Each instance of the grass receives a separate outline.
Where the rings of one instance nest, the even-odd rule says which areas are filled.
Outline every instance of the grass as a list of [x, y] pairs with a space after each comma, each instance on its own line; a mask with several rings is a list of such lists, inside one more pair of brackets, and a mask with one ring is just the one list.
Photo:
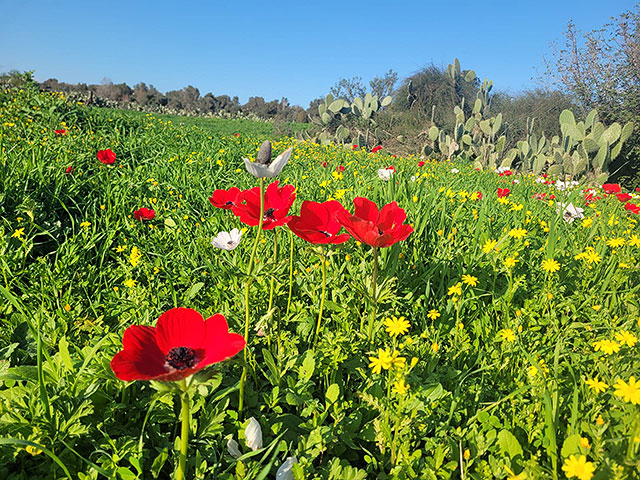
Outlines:
[[[595, 468], [594, 478], [631, 478], [638, 473], [640, 442], [638, 332], [640, 328], [639, 221], [616, 197], [595, 189], [601, 199], [587, 206], [582, 186], [564, 190], [531, 175], [478, 172], [469, 163], [418, 159], [279, 139], [273, 142], [276, 154], [294, 144], [294, 154], [277, 181], [296, 186], [295, 215], [303, 201], [336, 199], [353, 212], [353, 198], [365, 195], [380, 206], [396, 200], [415, 230], [407, 240], [379, 250], [379, 273], [373, 287], [373, 251], [353, 240], [322, 252], [280, 227], [262, 233], [249, 286], [250, 320], [245, 407], [239, 412], [238, 382], [244, 365], [241, 354], [200, 373], [191, 396], [187, 478], [268, 478], [289, 457], [295, 455], [294, 478], [578, 478], [580, 458]], [[257, 181], [245, 171], [242, 157], [254, 157], [266, 133], [255, 125], [191, 120], [183, 125], [172, 119], [69, 105], [60, 95], [12, 90], [0, 93], [0, 359], [0, 477], [13, 479], [72, 478], [171, 478], [178, 463], [180, 401], [168, 384], [118, 381], [108, 363], [121, 348], [123, 331], [133, 325], [153, 325], [161, 313], [178, 306], [194, 308], [206, 317], [222, 312], [232, 332], [244, 331], [244, 294], [255, 229], [247, 227], [239, 247], [230, 253], [212, 248], [211, 240], [218, 232], [245, 227], [231, 212], [215, 209], [208, 200], [215, 189], [256, 187]], [[262, 425], [263, 447], [255, 451], [245, 444], [245, 427], [252, 416]], [[409, 322], [408, 332], [391, 337], [383, 323], [394, 316]], [[141, 207], [154, 208], [157, 217], [147, 223], [134, 220], [133, 211]], [[584, 209], [581, 217], [567, 223], [561, 215], [569, 202]], [[96, 152], [109, 147], [117, 154], [114, 165], [97, 162]], [[327, 279], [320, 334], [314, 346], [324, 273]], [[227, 441], [238, 440], [242, 456], [236, 460], [227, 451]], [[397, 169], [389, 181], [380, 180], [377, 170], [392, 165]], [[557, 260], [559, 271], [544, 271], [543, 260]], [[372, 302], [376, 305], [370, 344], [368, 334]], [[497, 188], [510, 188], [510, 196], [498, 200]]]

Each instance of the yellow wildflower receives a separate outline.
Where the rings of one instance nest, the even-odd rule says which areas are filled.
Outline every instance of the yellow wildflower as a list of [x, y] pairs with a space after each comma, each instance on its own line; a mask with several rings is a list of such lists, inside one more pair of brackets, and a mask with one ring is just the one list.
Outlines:
[[404, 377], [398, 381], [394, 382], [393, 387], [393, 392], [398, 394], [403, 395], [409, 390], [409, 385], [405, 383]]
[[437, 318], [441, 316], [441, 315], [437, 310], [433, 309], [431, 309], [426, 316], [432, 320], [436, 320]]
[[612, 340], [605, 339], [603, 340], [597, 341], [593, 343], [594, 351], [601, 351], [607, 355], [611, 355], [611, 354], [619, 352], [620, 348], [620, 344]]
[[478, 282], [478, 278], [474, 276], [466, 274], [465, 273], [462, 277], [463, 282], [467, 285], [474, 287], [477, 286]]
[[629, 402], [635, 405], [640, 404], [640, 382], [636, 382], [635, 376], [631, 376], [628, 383], [624, 382], [622, 379], [618, 379], [614, 385], [615, 390], [614, 393], [617, 396], [622, 398], [625, 402]]
[[609, 247], [613, 248], [617, 248], [625, 245], [626, 243], [625, 239], [620, 237], [616, 238], [612, 238], [608, 240], [606, 242]]
[[595, 470], [595, 466], [592, 462], [588, 462], [585, 455], [579, 455], [577, 458], [575, 455], [571, 455], [568, 459], [565, 459], [562, 469], [567, 477], [571, 478], [575, 477], [579, 480], [590, 480], [593, 476]]
[[590, 388], [597, 394], [602, 392], [608, 389], [609, 385], [606, 383], [597, 379], [598, 378], [594, 378], [594, 379], [585, 380], [585, 382], [588, 386]]
[[140, 263], [140, 260], [142, 255], [139, 249], [135, 246], [133, 246], [130, 253], [129, 260], [132, 266], [135, 267]]
[[524, 238], [527, 234], [527, 230], [522, 228], [517, 228], [509, 231], [509, 236], [518, 239]]
[[632, 333], [623, 329], [622, 331], [616, 333], [615, 336], [616, 339], [620, 344], [625, 345], [625, 344], [629, 347], [633, 347], [638, 341], [636, 336]]
[[488, 239], [487, 240], [483, 246], [482, 249], [485, 254], [487, 254], [494, 250], [498, 243], [496, 240]]
[[370, 362], [369, 367], [372, 368], [373, 372], [379, 374], [382, 369], [387, 370], [392, 366], [392, 357], [388, 350], [378, 349], [378, 357], [372, 356], [369, 357]]
[[448, 295], [456, 295], [460, 296], [462, 293], [461, 287], [462, 283], [460, 282], [458, 282], [458, 283], [448, 288]]
[[510, 329], [502, 329], [498, 334], [500, 338], [501, 341], [509, 343], [514, 342], [516, 339], [515, 333]]
[[554, 259], [546, 259], [542, 261], [542, 269], [547, 272], [552, 273], [559, 271], [560, 267], [560, 264]]
[[513, 268], [516, 264], [518, 260], [513, 257], [507, 257], [504, 262], [506, 267], [509, 268]]
[[385, 319], [384, 324], [388, 333], [391, 337], [395, 337], [403, 334], [407, 332], [411, 324], [403, 317], [398, 318], [394, 316], [392, 316]]
[[22, 238], [20, 237], [24, 236], [24, 227], [22, 228], [16, 229], [12, 235], [11, 234], [11, 238]]

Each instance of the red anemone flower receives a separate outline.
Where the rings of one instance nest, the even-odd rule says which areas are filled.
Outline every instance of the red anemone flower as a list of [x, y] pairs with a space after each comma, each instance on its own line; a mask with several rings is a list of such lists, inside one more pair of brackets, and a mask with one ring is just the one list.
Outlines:
[[240, 189], [235, 187], [233, 187], [228, 190], [216, 189], [212, 195], [209, 199], [210, 203], [215, 207], [223, 209], [231, 209], [239, 205], [241, 201], [240, 195], [242, 193]]
[[396, 171], [395, 167], [392, 165], [389, 166], [385, 168], [388, 170], [390, 170], [395, 173]]
[[[277, 181], [267, 186], [264, 196], [264, 212], [262, 230], [269, 230], [281, 225], [285, 224], [291, 220], [291, 216], [286, 216], [295, 199], [295, 188], [292, 184], [279, 188]], [[251, 189], [243, 191], [239, 199], [242, 202], [232, 209], [233, 214], [238, 216], [242, 222], [250, 226], [257, 226], [259, 223], [260, 201], [260, 187], [255, 187]]]
[[65, 170], [65, 174], [71, 174], [74, 168], [72, 166], [68, 166]]
[[140, 380], [177, 381], [185, 378], [214, 363], [220, 362], [235, 355], [245, 347], [245, 340], [241, 335], [228, 332], [228, 326], [225, 317], [218, 313], [205, 321], [201, 314], [190, 308], [173, 308], [160, 316], [155, 327], [136, 325], [126, 328], [123, 338], [123, 350], [117, 353], [111, 361], [111, 367], [116, 377], [124, 381]]
[[388, 247], [407, 238], [414, 231], [410, 225], [401, 223], [406, 219], [406, 212], [394, 201], [384, 206], [379, 210], [375, 203], [363, 197], [356, 197], [354, 200], [355, 212], [352, 216], [347, 210], [339, 211], [336, 215], [337, 219], [356, 240], [374, 247]]
[[101, 150], [97, 152], [97, 159], [104, 164], [105, 164], [109, 165], [114, 163], [116, 159], [116, 155], [111, 149], [107, 149], [105, 150]]
[[352, 148], [353, 150], [357, 150], [359, 147], [358, 145], [353, 145]]
[[371, 151], [372, 153], [376, 153], [381, 150], [382, 150], [383, 147], [379, 145], [374, 147], [373, 147]]
[[506, 188], [498, 188], [498, 190], [497, 194], [498, 198], [505, 198], [509, 196], [511, 192], [510, 189]]
[[626, 193], [620, 193], [616, 194], [617, 199], [621, 202], [627, 202], [633, 198], [630, 194]]
[[56, 130], [53, 132], [57, 135], [64, 136], [67, 134], [67, 131], [64, 129], [58, 129], [60, 130]]
[[241, 135], [238, 133], [234, 133], [235, 138], [236, 137], [239, 137]]
[[477, 195], [477, 199], [480, 200], [483, 198], [482, 193], [481, 191], [477, 191], [476, 193]]
[[322, 163], [322, 167], [326, 167], [328, 162], [326, 161]]
[[419, 161], [417, 166], [420, 167], [424, 166], [426, 162], [424, 161]]
[[621, 188], [619, 184], [603, 184], [602, 187], [605, 193], [610, 194], [614, 194], [619, 193], [621, 192]]
[[344, 207], [336, 200], [332, 200], [321, 203], [305, 200], [302, 205], [300, 216], [293, 216], [289, 222], [288, 225], [292, 232], [307, 242], [315, 244], [340, 244], [349, 240], [350, 234], [344, 234], [336, 235], [342, 226], [336, 219], [337, 212], [343, 211]]
[[143, 207], [133, 212], [133, 215], [135, 219], [140, 221], [151, 220], [155, 217], [155, 212], [153, 209], [145, 208], [147, 207]]
[[340, 165], [336, 168], [336, 170], [339, 174], [340, 173], [344, 172], [345, 168], [344, 166]]
[[625, 209], [630, 212], [634, 214], [640, 214], [640, 206], [637, 205], [629, 202], [625, 204]]

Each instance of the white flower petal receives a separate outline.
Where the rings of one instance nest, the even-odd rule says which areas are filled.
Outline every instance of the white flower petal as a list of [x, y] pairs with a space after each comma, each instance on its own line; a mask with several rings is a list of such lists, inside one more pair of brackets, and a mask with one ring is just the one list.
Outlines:
[[293, 147], [291, 147], [281, 154], [273, 161], [269, 167], [270, 174], [270, 178], [273, 178], [277, 176], [287, 164], [289, 160], [292, 153]]
[[263, 444], [262, 437], [262, 433], [260, 425], [257, 420], [253, 417], [251, 417], [247, 426], [245, 429], [245, 440], [248, 447], [255, 451], [262, 448]]
[[232, 457], [237, 459], [238, 458], [242, 455], [241, 451], [239, 449], [239, 445], [237, 441], [236, 441], [232, 438], [230, 438], [227, 443], [227, 448], [229, 453]]
[[276, 480], [293, 480], [294, 478], [292, 471], [293, 465], [297, 462], [297, 458], [294, 456], [290, 457], [289, 456], [276, 472]]

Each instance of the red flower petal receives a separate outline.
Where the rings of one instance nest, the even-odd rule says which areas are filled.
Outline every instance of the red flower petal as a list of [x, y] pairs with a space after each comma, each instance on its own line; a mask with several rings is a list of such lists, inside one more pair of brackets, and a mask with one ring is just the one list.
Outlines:
[[228, 326], [225, 317], [219, 313], [205, 320], [205, 332], [203, 345], [206, 353], [205, 357], [198, 366], [203, 367], [218, 362], [222, 361], [235, 355], [243, 349], [246, 343], [242, 335], [228, 332]]
[[180, 307], [169, 310], [161, 315], [157, 321], [156, 330], [156, 342], [161, 352], [165, 355], [173, 348], [180, 347], [186, 347], [191, 348], [197, 352], [202, 349], [205, 333], [205, 324], [202, 315], [193, 309]]
[[161, 352], [156, 343], [155, 336], [155, 328], [148, 326], [140, 326], [136, 325], [126, 329], [123, 338], [123, 350], [115, 355], [111, 362], [111, 367], [116, 377], [124, 381], [141, 380], [146, 380], [158, 377], [167, 373], [165, 366], [165, 355]]
[[377, 205], [369, 199], [362, 197], [356, 197], [353, 202], [355, 209], [354, 215], [362, 219], [367, 220], [375, 224], [377, 222], [379, 213]]

